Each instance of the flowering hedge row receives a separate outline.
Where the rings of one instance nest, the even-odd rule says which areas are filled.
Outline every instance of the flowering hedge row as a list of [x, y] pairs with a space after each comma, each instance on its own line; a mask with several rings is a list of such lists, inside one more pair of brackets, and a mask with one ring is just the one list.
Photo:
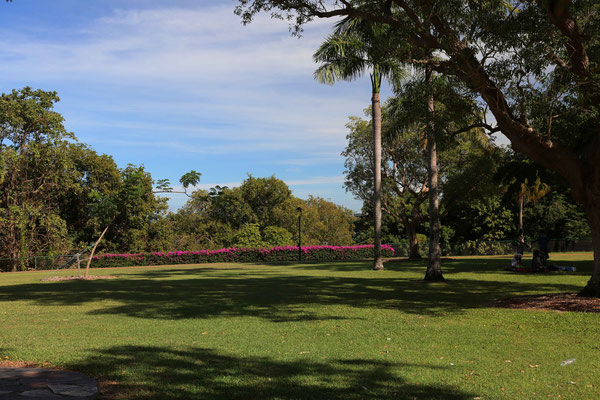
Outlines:
[[[266, 249], [229, 248], [216, 250], [185, 251], [126, 254], [109, 254], [94, 256], [91, 266], [97, 268], [132, 266], [147, 266], [181, 264], [190, 264], [228, 262], [265, 262], [298, 261], [298, 248], [293, 246], [286, 246]], [[352, 260], [369, 258], [373, 256], [373, 245], [358, 245], [354, 246], [312, 246], [302, 247], [302, 261], [321, 261]], [[385, 258], [395, 255], [392, 246], [382, 245], [382, 254]]]

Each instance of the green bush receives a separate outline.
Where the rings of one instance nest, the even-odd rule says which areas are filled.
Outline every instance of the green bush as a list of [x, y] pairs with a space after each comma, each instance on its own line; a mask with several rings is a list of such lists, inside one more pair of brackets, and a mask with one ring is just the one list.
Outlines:
[[263, 235], [264, 241], [267, 245], [275, 247], [276, 246], [287, 246], [293, 244], [292, 240], [292, 234], [286, 229], [281, 227], [275, 226], [269, 226], [264, 229]]
[[242, 248], [252, 248], [265, 247], [265, 243], [263, 242], [261, 237], [260, 228], [258, 224], [245, 224], [240, 228], [235, 236], [235, 246]]

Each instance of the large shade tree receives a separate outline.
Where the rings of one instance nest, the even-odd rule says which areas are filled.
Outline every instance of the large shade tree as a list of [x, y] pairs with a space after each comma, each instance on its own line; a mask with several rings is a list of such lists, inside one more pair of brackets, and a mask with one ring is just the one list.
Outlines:
[[327, 37], [313, 57], [316, 62], [321, 64], [315, 72], [315, 78], [322, 83], [332, 84], [339, 80], [351, 81], [361, 76], [369, 69], [372, 90], [371, 105], [373, 138], [372, 143], [373, 196], [374, 256], [374, 270], [384, 270], [381, 252], [381, 223], [382, 219], [381, 206], [382, 197], [381, 168], [382, 163], [381, 124], [382, 118], [381, 114], [380, 93], [382, 79], [386, 78], [393, 82], [398, 81], [401, 77], [403, 71], [398, 61], [397, 46], [391, 46], [395, 41], [392, 33], [387, 25], [367, 23], [359, 18], [345, 18], [337, 24], [333, 33]]
[[[432, 66], [436, 71], [456, 76], [481, 98], [495, 118], [499, 127], [511, 142], [513, 148], [543, 166], [555, 170], [568, 182], [574, 197], [584, 208], [592, 233], [594, 244], [594, 268], [591, 278], [582, 294], [600, 297], [600, 115], [598, 107], [600, 102], [600, 4], [594, 0], [539, 0], [535, 1], [505, 0], [474, 1], [458, 0], [437, 1], [425, 0], [332, 1], [310, 0], [239, 0], [237, 11], [247, 23], [257, 13], [263, 11], [291, 20], [298, 33], [303, 24], [316, 17], [323, 18], [345, 16], [359, 17], [374, 24], [386, 24], [415, 49], [437, 51], [445, 56]], [[416, 51], [415, 63], [421, 62]]]

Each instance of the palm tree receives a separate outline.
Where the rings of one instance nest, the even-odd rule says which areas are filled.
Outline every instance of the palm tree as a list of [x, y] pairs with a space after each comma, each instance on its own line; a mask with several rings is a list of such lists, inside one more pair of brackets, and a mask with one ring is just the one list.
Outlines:
[[523, 222], [523, 211], [525, 202], [529, 201], [535, 204], [550, 191], [550, 187], [547, 183], [542, 182], [538, 171], [530, 161], [517, 158], [507, 162], [495, 175], [495, 180], [504, 185], [508, 191], [516, 201], [519, 208], [518, 223], [518, 231], [522, 233], [524, 229]]
[[550, 191], [550, 186], [542, 182], [539, 176], [537, 174], [535, 179], [530, 185], [527, 177], [519, 184], [517, 194], [517, 200], [519, 207], [519, 231], [523, 231], [523, 210], [525, 200], [530, 201], [535, 204]]
[[439, 194], [438, 180], [439, 176], [438, 172], [437, 149], [434, 116], [435, 116], [433, 83], [434, 79], [432, 65], [428, 63], [426, 69], [427, 105], [428, 114], [427, 133], [428, 176], [429, 200], [429, 243], [428, 260], [425, 278], [424, 279], [428, 281], [437, 281], [444, 280], [441, 268], [440, 227]]
[[340, 80], [351, 81], [357, 79], [369, 70], [372, 89], [372, 114], [374, 163], [373, 164], [374, 188], [373, 198], [374, 218], [374, 270], [384, 270], [381, 254], [381, 160], [382, 156], [381, 133], [381, 119], [380, 90], [383, 77], [393, 82], [398, 82], [404, 74], [402, 66], [392, 52], [397, 46], [392, 45], [392, 35], [389, 26], [365, 22], [358, 18], [345, 18], [336, 25], [333, 33], [328, 36], [313, 56], [314, 61], [321, 64], [315, 72], [315, 78], [321, 83], [332, 84]]

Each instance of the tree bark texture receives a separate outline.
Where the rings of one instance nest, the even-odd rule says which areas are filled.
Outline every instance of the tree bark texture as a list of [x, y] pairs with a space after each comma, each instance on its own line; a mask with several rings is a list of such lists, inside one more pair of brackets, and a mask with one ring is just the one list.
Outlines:
[[379, 93], [373, 93], [372, 98], [372, 115], [373, 137], [373, 159], [374, 187], [373, 196], [374, 218], [373, 222], [374, 226], [374, 260], [373, 269], [380, 270], [384, 269], [381, 253], [381, 230], [382, 222], [381, 199], [382, 192], [381, 175], [382, 152], [381, 135], [381, 122], [382, 118], [381, 114], [380, 97]]
[[521, 194], [518, 199], [519, 211], [518, 229], [520, 233], [523, 229], [523, 212], [524, 202], [524, 198]]
[[592, 233], [593, 246], [594, 252], [594, 268], [590, 279], [584, 289], [580, 293], [581, 296], [594, 297], [600, 297], [600, 195], [596, 195], [595, 202], [590, 202], [584, 206]]
[[433, 71], [430, 65], [427, 65], [426, 78], [428, 90], [428, 104], [429, 120], [427, 128], [428, 183], [429, 189], [429, 242], [428, 263], [425, 278], [428, 281], [444, 281], [441, 266], [440, 231], [438, 188], [438, 177], [437, 154], [435, 135], [434, 113], [433, 78]]
[[406, 228], [409, 244], [409, 259], [416, 260], [421, 258], [416, 229], [417, 229], [417, 221], [411, 221], [406, 224]]
[[17, 272], [19, 267], [19, 257], [20, 253], [19, 252], [17, 228], [14, 225], [10, 227], [6, 242], [8, 246], [9, 250], [9, 257], [11, 258], [10, 263], [10, 272]]
[[84, 279], [87, 279], [92, 258], [93, 258], [96, 249], [98, 245], [107, 231], [110, 225], [104, 229], [104, 230], [98, 240], [96, 241], [88, 259], [84, 276]]

